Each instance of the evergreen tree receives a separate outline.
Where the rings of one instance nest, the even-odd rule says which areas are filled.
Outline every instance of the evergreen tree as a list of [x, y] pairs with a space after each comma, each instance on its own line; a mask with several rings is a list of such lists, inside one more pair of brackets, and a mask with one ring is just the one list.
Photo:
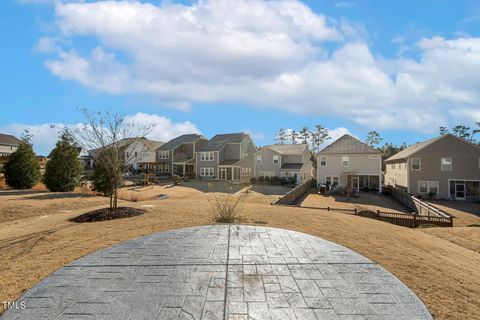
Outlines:
[[440, 126], [439, 129], [439, 131], [440, 135], [444, 135], [448, 133], [449, 132], [448, 128], [444, 126]]
[[299, 136], [298, 132], [294, 130], [290, 130], [289, 134], [290, 138], [290, 142], [293, 144], [296, 144], [297, 142], [297, 140]]
[[308, 127], [303, 127], [299, 133], [299, 137], [302, 141], [303, 144], [308, 144], [308, 141], [311, 135], [310, 131], [309, 131]]
[[367, 133], [366, 142], [366, 143], [372, 147], [379, 145], [380, 143], [383, 139], [377, 131], [371, 131]]
[[320, 125], [315, 125], [315, 130], [311, 133], [313, 152], [318, 153], [320, 152], [320, 148], [325, 141], [332, 138], [329, 136], [329, 132], [328, 128], [326, 128]]
[[4, 167], [5, 178], [8, 185], [13, 188], [20, 189], [29, 189], [36, 185], [40, 179], [40, 167], [30, 141], [31, 141], [32, 135], [26, 130], [22, 137], [21, 142], [17, 150], [13, 153], [10, 156]]
[[284, 145], [287, 140], [287, 133], [285, 129], [281, 128], [280, 128], [278, 133], [277, 134], [275, 139], [276, 143], [277, 144], [279, 144]]
[[75, 187], [79, 185], [82, 172], [81, 164], [78, 159], [79, 154], [79, 150], [75, 142], [73, 134], [65, 127], [60, 133], [59, 140], [57, 141], [56, 146], [51, 153], [49, 162], [47, 163], [44, 177], [44, 181], [48, 189], [55, 192], [69, 192], [73, 191]]

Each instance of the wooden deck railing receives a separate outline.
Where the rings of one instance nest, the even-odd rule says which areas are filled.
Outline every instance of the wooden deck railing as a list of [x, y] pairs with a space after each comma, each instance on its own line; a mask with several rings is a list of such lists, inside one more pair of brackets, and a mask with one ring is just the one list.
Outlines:
[[292, 205], [296, 204], [299, 199], [309, 192], [310, 192], [310, 190], [316, 186], [316, 181], [315, 179], [311, 179], [296, 187], [288, 192], [276, 201], [271, 204], [274, 205]]
[[342, 213], [347, 214], [355, 215], [387, 222], [397, 225], [411, 228], [415, 228], [424, 225], [433, 225], [443, 227], [453, 227], [453, 217], [424, 216], [417, 214], [408, 214], [404, 213], [390, 212], [363, 210], [344, 208], [339, 208], [327, 207], [321, 208], [317, 207], [301, 206], [303, 208], [322, 210]]

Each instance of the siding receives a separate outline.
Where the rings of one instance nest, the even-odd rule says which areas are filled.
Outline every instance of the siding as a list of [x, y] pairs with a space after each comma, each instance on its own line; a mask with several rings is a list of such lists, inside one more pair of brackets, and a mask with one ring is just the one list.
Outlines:
[[[327, 157], [327, 166], [325, 167], [320, 166], [320, 155], [318, 156], [317, 163], [317, 179], [318, 183], [325, 183], [325, 176], [338, 176], [341, 178], [344, 172], [356, 171], [357, 175], [382, 175], [381, 164], [381, 158], [379, 155], [357, 154], [349, 154], [349, 167], [343, 167], [341, 162], [343, 154], [329, 154]], [[369, 158], [369, 156], [376, 156], [376, 159]]]
[[[408, 188], [408, 175], [409, 173], [406, 160], [398, 160], [398, 161], [391, 163], [386, 164], [385, 183], [386, 185], [399, 186], [406, 188]], [[393, 163], [395, 166], [394, 170], [392, 167]]]

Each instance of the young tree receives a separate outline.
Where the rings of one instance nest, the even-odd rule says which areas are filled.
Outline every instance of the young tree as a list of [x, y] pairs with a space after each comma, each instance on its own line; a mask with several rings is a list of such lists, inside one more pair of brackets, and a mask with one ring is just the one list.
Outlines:
[[292, 129], [293, 130], [290, 130], [289, 134], [290, 138], [290, 142], [293, 144], [296, 144], [297, 142], [297, 140], [299, 136], [298, 132]]
[[377, 131], [371, 131], [367, 133], [366, 142], [366, 143], [372, 147], [374, 147], [380, 144], [381, 141], [383, 141], [383, 139]]
[[[109, 196], [110, 200], [110, 212], [114, 212], [117, 210], [118, 198], [118, 189], [123, 183], [122, 174], [126, 171], [134, 156], [133, 154], [127, 155], [125, 151], [127, 146], [131, 146], [135, 147], [153, 129], [153, 125], [140, 125], [127, 121], [125, 117], [118, 113], [111, 113], [107, 111], [100, 111], [96, 112], [85, 109], [83, 111], [85, 122], [77, 131], [78, 138], [77, 140], [84, 150], [90, 150], [94, 158], [94, 165], [100, 168], [94, 176], [97, 184], [97, 190]], [[142, 156], [137, 154], [137, 158]]]
[[79, 150], [72, 132], [67, 128], [63, 128], [60, 133], [59, 139], [56, 144], [56, 146], [51, 153], [50, 160], [47, 164], [44, 179], [45, 184], [50, 191], [59, 192], [69, 192], [73, 191], [75, 187], [79, 185], [82, 172], [82, 167], [80, 161], [78, 160]]
[[275, 138], [276, 144], [280, 144], [282, 145], [286, 143], [288, 136], [287, 138], [287, 133], [285, 129], [284, 128], [280, 128], [278, 133], [277, 134]]
[[332, 138], [329, 136], [329, 132], [328, 128], [326, 128], [320, 125], [316, 125], [314, 130], [311, 134], [312, 146], [312, 148], [316, 153], [320, 152], [320, 148], [325, 141]]
[[22, 140], [17, 150], [13, 153], [10, 156], [4, 167], [5, 178], [8, 185], [13, 188], [20, 189], [28, 189], [33, 187], [39, 182], [41, 174], [40, 173], [40, 167], [37, 159], [32, 147], [31, 140], [32, 136], [27, 129], [22, 136], [21, 140]]
[[310, 131], [309, 131], [308, 127], [304, 126], [300, 131], [298, 135], [301, 140], [303, 144], [308, 144], [308, 141], [311, 135]]

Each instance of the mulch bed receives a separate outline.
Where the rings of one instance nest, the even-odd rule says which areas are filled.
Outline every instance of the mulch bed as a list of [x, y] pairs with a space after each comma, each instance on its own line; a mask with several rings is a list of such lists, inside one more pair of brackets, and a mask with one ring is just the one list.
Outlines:
[[118, 207], [116, 211], [112, 212], [109, 211], [109, 208], [104, 208], [92, 211], [70, 219], [70, 221], [79, 223], [105, 221], [119, 219], [132, 217], [142, 215], [148, 210], [129, 207]]

